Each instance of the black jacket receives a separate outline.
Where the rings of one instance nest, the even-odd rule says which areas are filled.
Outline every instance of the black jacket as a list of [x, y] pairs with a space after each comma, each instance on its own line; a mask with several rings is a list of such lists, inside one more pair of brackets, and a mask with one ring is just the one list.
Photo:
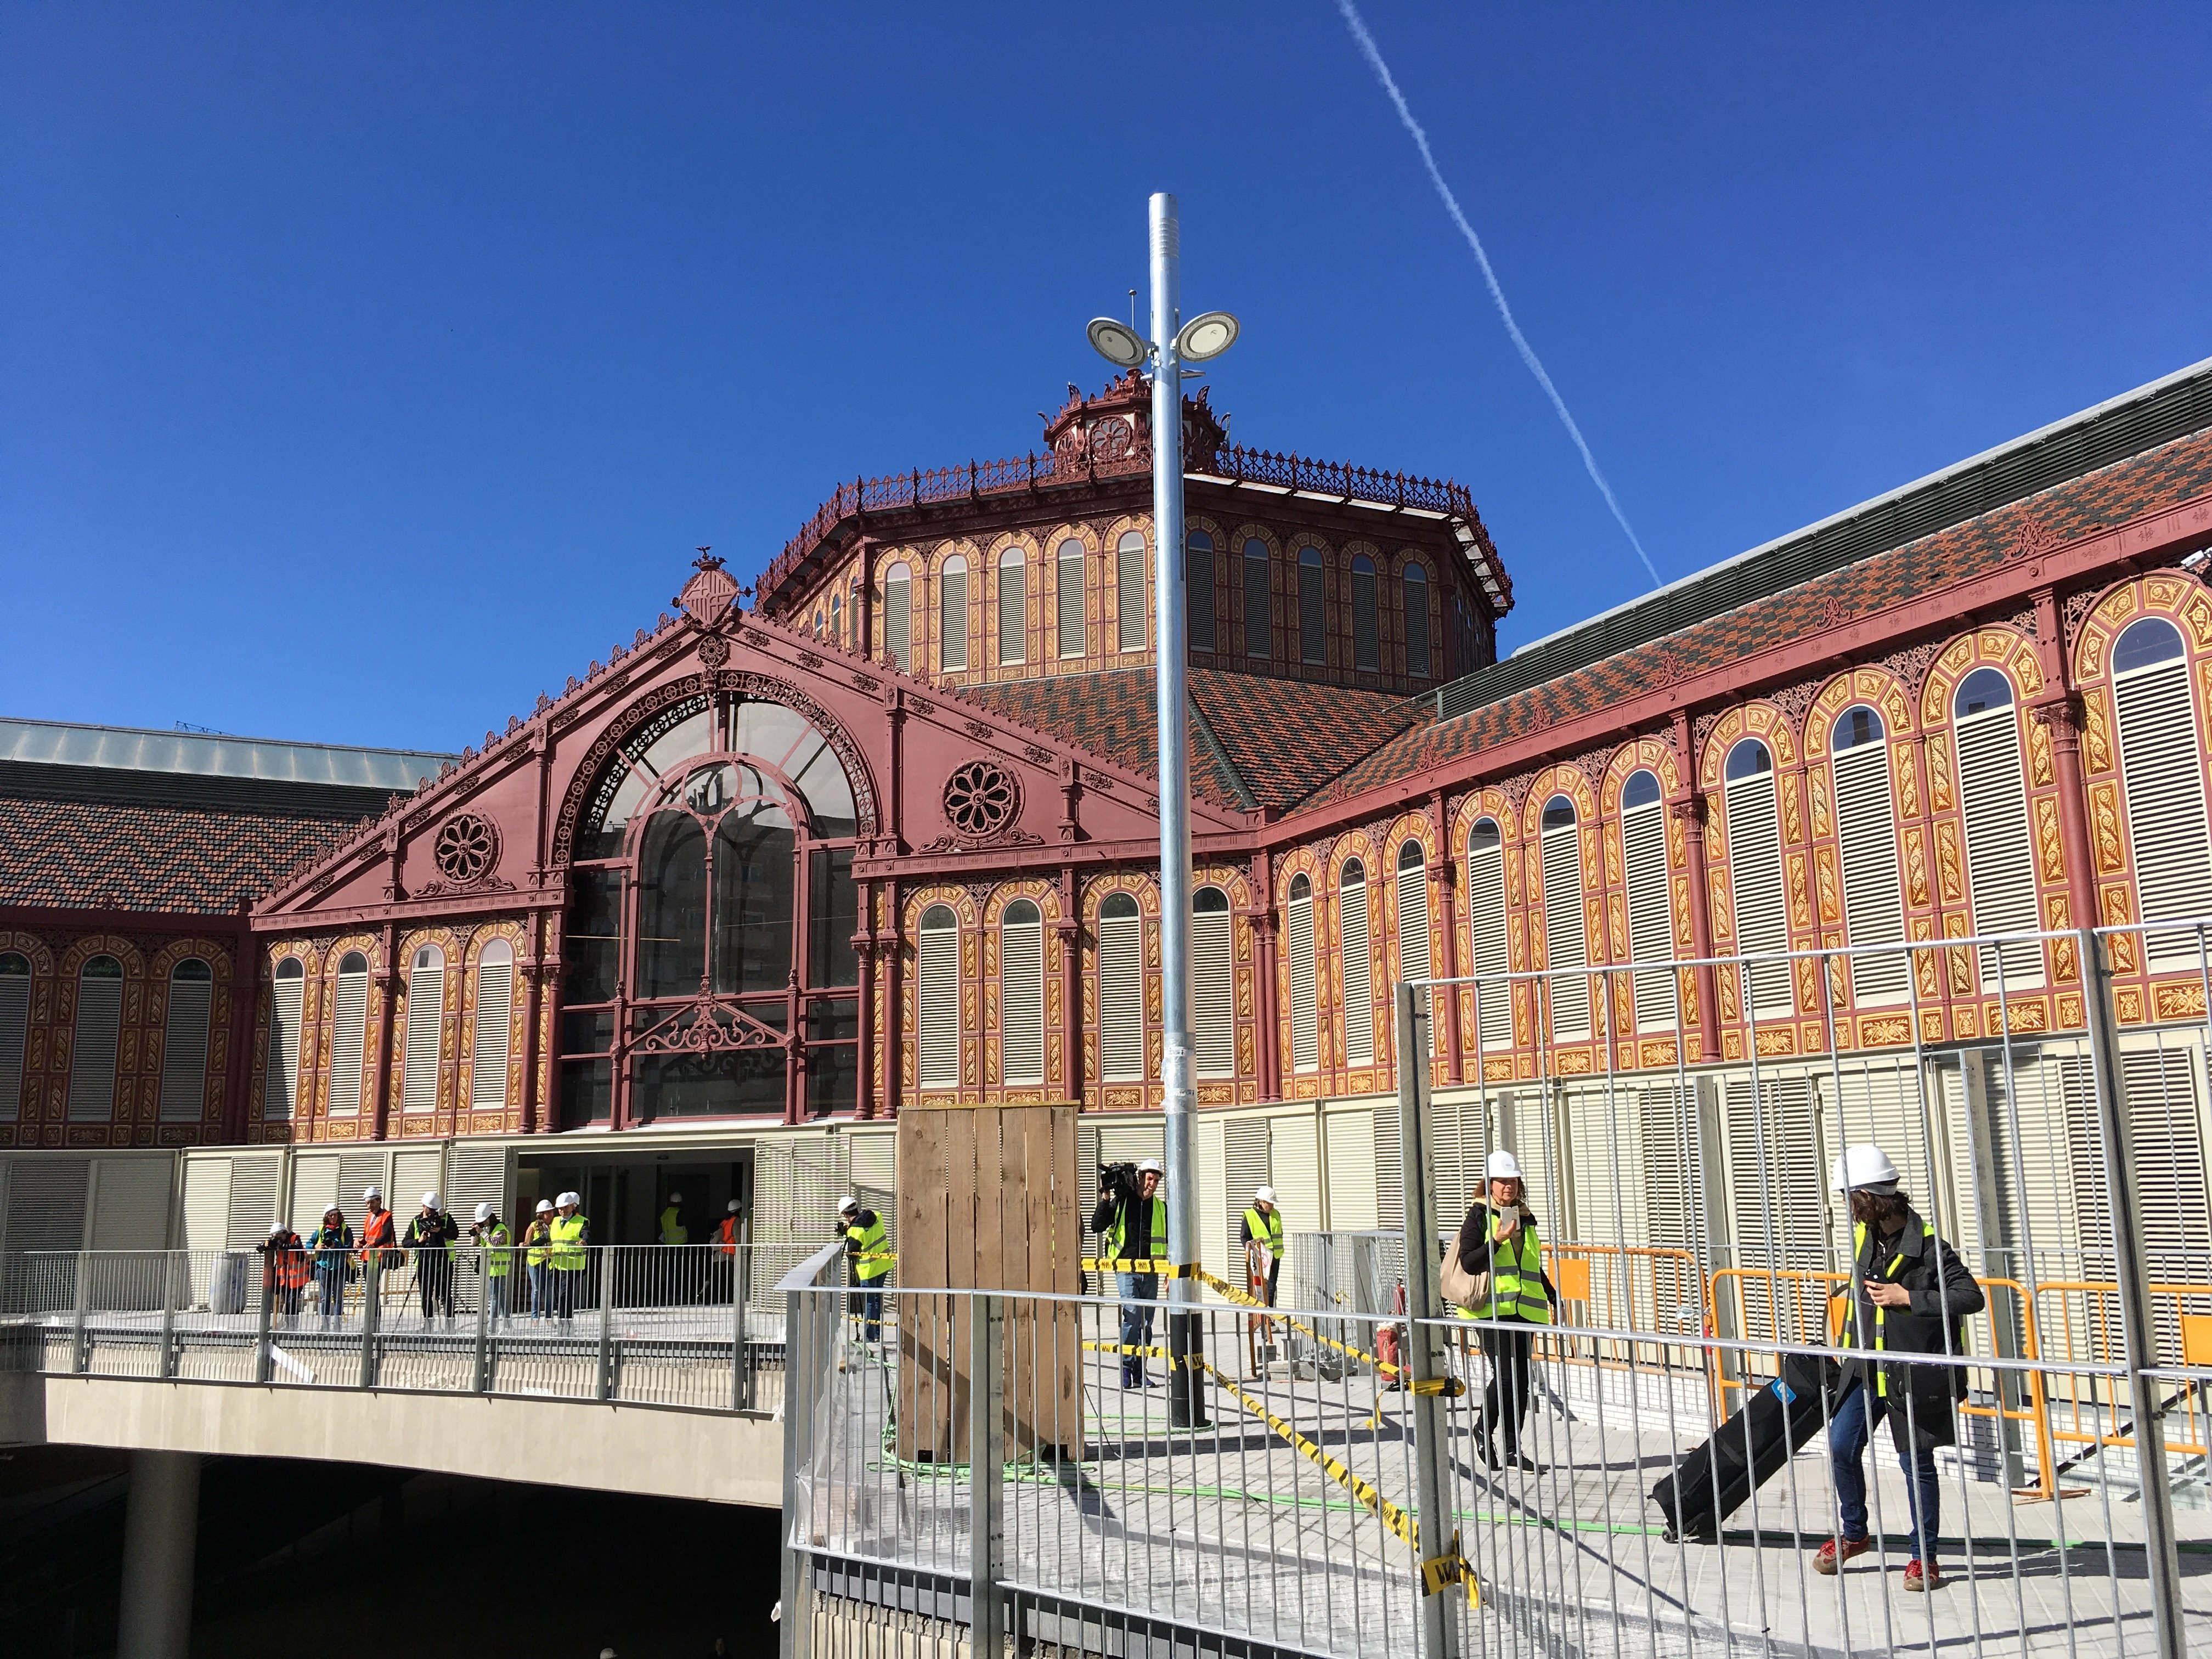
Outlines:
[[425, 1252], [444, 1252], [459, 1237], [459, 1229], [455, 1218], [449, 1212], [439, 1212], [434, 1218], [419, 1214], [410, 1221], [402, 1241], [407, 1247]]
[[1965, 1354], [1965, 1320], [1985, 1310], [1985, 1295], [1954, 1250], [1932, 1232], [1917, 1212], [1908, 1210], [1899, 1235], [1878, 1242], [1869, 1226], [1857, 1258], [1861, 1282], [1903, 1285], [1911, 1296], [1909, 1308], [1881, 1309], [1862, 1297], [1844, 1333], [1843, 1390], [1856, 1382], [1875, 1387], [1887, 1401], [1894, 1439], [1900, 1449], [1954, 1443], [1954, 1406], [1967, 1392], [1966, 1368], [1960, 1366], [1881, 1360], [1869, 1352], [1878, 1335], [1883, 1353]]
[[[1480, 1274], [1492, 1269], [1494, 1242], [1492, 1237], [1493, 1210], [1485, 1202], [1472, 1206], [1457, 1236], [1455, 1249], [1462, 1270], [1470, 1274]], [[1540, 1273], [1547, 1299], [1556, 1307], [1559, 1299], [1547, 1271]], [[1522, 1224], [1531, 1237], [1537, 1237], [1534, 1217], [1525, 1206], [1521, 1206]]]
[[[1113, 1225], [1117, 1212], [1127, 1212], [1122, 1249], [1127, 1260], [1149, 1260], [1164, 1258], [1168, 1248], [1165, 1235], [1157, 1239], [1151, 1237], [1152, 1201], [1133, 1194], [1124, 1198], [1109, 1194], [1102, 1198], [1092, 1214], [1089, 1231], [1104, 1237]], [[1157, 1200], [1163, 1195], [1157, 1191], [1152, 1197]]]

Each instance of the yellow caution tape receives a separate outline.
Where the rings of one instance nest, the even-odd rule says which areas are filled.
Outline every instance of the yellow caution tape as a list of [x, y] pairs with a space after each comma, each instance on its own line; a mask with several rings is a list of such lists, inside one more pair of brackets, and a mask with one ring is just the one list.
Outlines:
[[1460, 1532], [1455, 1529], [1447, 1553], [1422, 1561], [1421, 1571], [1425, 1595], [1437, 1595], [1454, 1583], [1463, 1584], [1472, 1607], [1481, 1605], [1475, 1571], [1462, 1553]]
[[[1406, 1377], [1404, 1367], [1321, 1334], [1303, 1322], [1274, 1311], [1271, 1307], [1201, 1268], [1195, 1274], [1202, 1283], [1234, 1303], [1261, 1311], [1271, 1318], [1279, 1318], [1317, 1343], [1364, 1363], [1384, 1376]], [[1464, 1385], [1456, 1379], [1447, 1377], [1410, 1382], [1415, 1394], [1439, 1394], [1455, 1397], [1464, 1392]]]
[[1195, 1264], [1176, 1265], [1164, 1259], [1082, 1258], [1079, 1265], [1085, 1272], [1127, 1273], [1173, 1279], [1186, 1278], [1206, 1278], [1205, 1272]]

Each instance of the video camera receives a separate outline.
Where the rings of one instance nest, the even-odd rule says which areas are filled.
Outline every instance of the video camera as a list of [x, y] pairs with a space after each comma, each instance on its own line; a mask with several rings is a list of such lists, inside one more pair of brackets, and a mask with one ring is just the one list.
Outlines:
[[1138, 1165], [1133, 1162], [1099, 1165], [1101, 1196], [1125, 1201], [1136, 1198], [1139, 1194], [1140, 1179]]

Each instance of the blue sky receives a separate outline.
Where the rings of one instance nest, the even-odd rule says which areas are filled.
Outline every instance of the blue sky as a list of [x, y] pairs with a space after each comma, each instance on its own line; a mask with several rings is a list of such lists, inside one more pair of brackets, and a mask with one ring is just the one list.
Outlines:
[[[1238, 311], [1245, 334], [1213, 378], [1240, 441], [1467, 482], [1517, 583], [1507, 647], [1638, 592], [1649, 581], [1507, 337], [1407, 139], [1328, 0], [1092, 8], [519, 5], [7, 6], [0, 21], [0, 713], [426, 748], [475, 742], [665, 606], [695, 544], [712, 544], [748, 576], [779, 549], [837, 479], [1029, 450], [1068, 380], [1102, 380], [1080, 325], [1143, 283], [1145, 196], [1172, 188], [1183, 204], [1186, 306]], [[1671, 579], [2212, 353], [2212, 9], [2200, 6], [1421, 7], [1374, 0], [1365, 14], [1516, 308], [1663, 576]], [[1172, 74], [1148, 85], [1139, 50], [1171, 39]]]

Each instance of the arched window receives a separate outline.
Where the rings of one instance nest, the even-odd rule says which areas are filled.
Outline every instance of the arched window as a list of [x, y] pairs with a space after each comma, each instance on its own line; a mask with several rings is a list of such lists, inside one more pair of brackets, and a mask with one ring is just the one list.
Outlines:
[[[1425, 850], [1419, 841], [1407, 841], [1400, 850], [1395, 874], [1395, 902], [1401, 977], [1405, 980], [1428, 979], [1432, 974], [1430, 908]], [[1435, 1053], [1435, 1022], [1432, 1016], [1429, 1029], [1428, 1054]]]
[[1086, 649], [1085, 544], [1079, 539], [1068, 537], [1059, 544], [1056, 556], [1055, 611], [1058, 655], [1064, 658], [1084, 656]]
[[960, 939], [957, 916], [951, 908], [939, 903], [925, 909], [919, 924], [918, 971], [918, 1009], [919, 1083], [923, 1090], [956, 1090], [961, 1083]]
[[1540, 821], [1540, 848], [1547, 969], [1547, 988], [1554, 1039], [1587, 1037], [1590, 1030], [1590, 999], [1587, 975], [1588, 953], [1578, 823], [1574, 804], [1563, 794], [1548, 799]]
[[508, 1103], [508, 1067], [512, 1050], [514, 951], [505, 939], [494, 939], [484, 946], [478, 957], [471, 1054], [469, 1104], [472, 1110], [502, 1110]]
[[1100, 909], [1097, 933], [1101, 1076], [1107, 1082], [1140, 1081], [1145, 1074], [1142, 924], [1137, 900], [1125, 891], [1108, 895]]
[[1510, 968], [1506, 921], [1506, 897], [1502, 836], [1498, 821], [1486, 816], [1477, 820], [1470, 832], [1468, 851], [1468, 885], [1472, 968], [1478, 982], [1475, 1003], [1476, 1030], [1469, 1035], [1481, 1050], [1508, 1048], [1512, 1042]]
[[[1637, 963], [1670, 961], [1675, 957], [1666, 839], [1666, 817], [1659, 781], [1653, 771], [1639, 769], [1626, 780], [1621, 794], [1621, 828], [1631, 960]], [[1672, 969], [1634, 973], [1633, 994], [1637, 1025], [1640, 1031], [1672, 1030], [1676, 1020], [1677, 976]]]
[[31, 963], [27, 957], [13, 951], [0, 954], [0, 1122], [15, 1122], [20, 1114], [31, 997]]
[[[274, 975], [263, 1108], [264, 1121], [288, 1121], [295, 1115], [303, 1006], [304, 966], [298, 957], [287, 957], [276, 964]], [[337, 1081], [334, 1059], [331, 1086], [334, 1101]], [[356, 1067], [356, 1093], [358, 1097], [358, 1079]]]
[[1216, 886], [1203, 886], [1194, 894], [1191, 930], [1191, 999], [1196, 1072], [1200, 1078], [1227, 1078], [1235, 1076], [1234, 1014], [1231, 908], [1226, 894]]
[[1351, 859], [1340, 872], [1339, 904], [1340, 967], [1345, 1024], [1345, 1064], [1351, 1068], [1372, 1066], [1375, 1055], [1372, 962], [1366, 876], [1363, 862]]
[[814, 613], [812, 625], [813, 636], [819, 641], [825, 635], [825, 613], [818, 607]]
[[1292, 879], [1289, 890], [1285, 924], [1289, 966], [1292, 1062], [1293, 1072], [1310, 1073], [1318, 1069], [1318, 1010], [1312, 886], [1309, 878], [1302, 873]]
[[[2208, 832], [2203, 764], [2185, 652], [2181, 636], [2171, 622], [2146, 617], [2130, 626], [2115, 644], [2112, 667], [2124, 786], [2138, 893], [2138, 919], [2147, 922], [2192, 920], [2212, 915], [2212, 838]], [[2168, 929], [2144, 935], [2147, 961], [2153, 970], [2197, 967], [2199, 953], [2194, 930]]]
[[997, 599], [998, 662], [1002, 665], [1018, 665], [1026, 661], [1027, 599], [1025, 556], [1020, 546], [1009, 546], [1000, 554], [997, 568]]
[[409, 1114], [426, 1114], [436, 1109], [442, 1030], [444, 956], [437, 946], [425, 945], [414, 952], [406, 992], [406, 1015], [401, 1109]]
[[888, 568], [884, 578], [883, 618], [884, 650], [903, 672], [912, 671], [912, 583], [909, 566], [899, 562]]
[[1374, 560], [1364, 554], [1354, 556], [1350, 568], [1354, 665], [1358, 670], [1378, 671], [1380, 666], [1377, 580]]
[[67, 1114], [70, 1121], [110, 1121], [112, 1116], [125, 977], [120, 963], [110, 955], [90, 957], [80, 970], [73, 1033]]
[[1001, 1081], [1009, 1085], [1037, 1085], [1044, 1081], [1042, 924], [1039, 907], [1026, 899], [1007, 904], [1001, 921]]
[[842, 596], [833, 595], [830, 602], [830, 636], [832, 641], [843, 643], [843, 631]]
[[1217, 647], [1213, 543], [1207, 532], [1195, 529], [1188, 532], [1185, 562], [1186, 614], [1189, 648], [1212, 652]]
[[209, 1040], [212, 1007], [213, 973], [208, 962], [189, 957], [178, 962], [171, 971], [165, 1020], [159, 1116], [163, 1121], [198, 1121], [205, 1101]]
[[1408, 562], [1403, 574], [1403, 604], [1407, 673], [1417, 679], [1431, 677], [1431, 621], [1428, 578], [1425, 568], [1417, 562]]
[[[2040, 916], [2027, 814], [2019, 727], [2010, 682], [1997, 670], [1984, 667], [1966, 676], [1954, 698], [1957, 763], [1965, 830], [1968, 883], [1975, 933], [1985, 936], [2038, 930]], [[2043, 983], [2041, 945], [2024, 941], [2003, 948], [1985, 945], [1980, 952], [1984, 988], [2033, 988]]]
[[957, 554], [945, 560], [939, 577], [939, 653], [941, 672], [965, 671], [969, 665], [969, 615], [968, 566], [964, 558]]
[[1322, 559], [1319, 550], [1310, 546], [1301, 549], [1297, 557], [1298, 625], [1302, 662], [1320, 665], [1326, 662], [1325, 590]]
[[369, 971], [367, 957], [358, 951], [347, 952], [340, 961], [333, 1002], [333, 1026], [329, 1088], [329, 1109], [332, 1115], [357, 1115], [362, 1107]]
[[1273, 617], [1270, 550], [1265, 540], [1250, 537], [1243, 546], [1243, 607], [1244, 653], [1249, 657], [1264, 659], [1271, 655]]
[[[1877, 711], [1863, 705], [1844, 710], [1835, 721], [1830, 745], [1847, 941], [1853, 946], [1899, 945], [1905, 939], [1891, 768], [1883, 723]], [[1878, 951], [1850, 957], [1849, 975], [1854, 1000], [1863, 1006], [1894, 1001], [1908, 995], [1910, 964], [1905, 951]]]
[[[1723, 797], [1737, 954], [1747, 955], [1787, 951], [1788, 941], [1776, 782], [1770, 750], [1757, 739], [1745, 738], [1732, 748], [1724, 766]], [[1752, 1017], [1770, 1018], [1788, 1014], [1791, 1007], [1790, 965], [1785, 961], [1769, 961], [1748, 968]]]
[[1146, 599], [1147, 588], [1147, 548], [1143, 532], [1131, 529], [1118, 538], [1116, 552], [1117, 647], [1123, 652], [1145, 650], [1149, 643]]

